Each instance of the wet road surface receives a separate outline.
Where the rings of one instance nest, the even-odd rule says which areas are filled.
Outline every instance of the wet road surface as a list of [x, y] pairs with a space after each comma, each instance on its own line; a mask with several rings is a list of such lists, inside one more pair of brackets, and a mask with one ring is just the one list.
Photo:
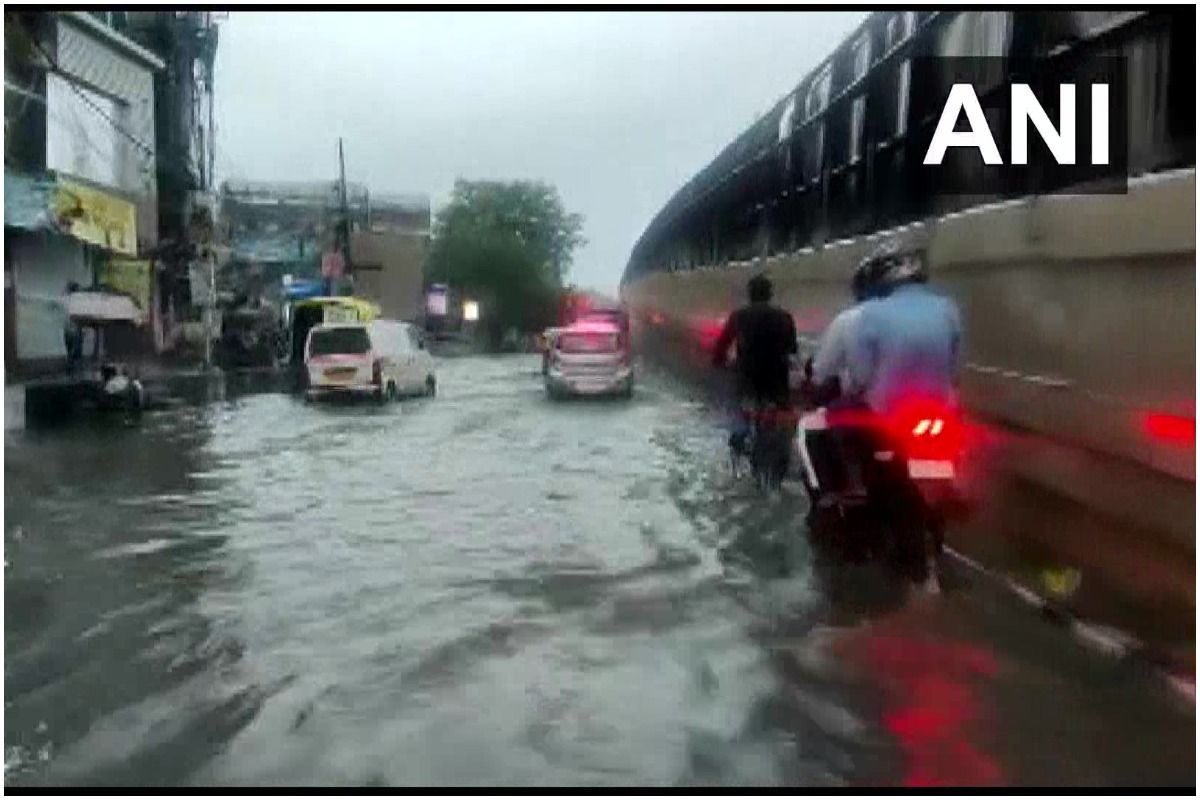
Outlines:
[[288, 394], [227, 391], [220, 398], [147, 415], [135, 424], [85, 422], [63, 429], [6, 434], [5, 611], [6, 784], [470, 784], [681, 785], [1195, 784], [1195, 708], [1172, 694], [1148, 668], [1090, 652], [986, 581], [959, 575], [943, 597], [915, 594], [879, 566], [847, 564], [811, 545], [801, 526], [805, 504], [797, 487], [767, 501], [729, 473], [717, 411], [662, 375], [645, 374], [632, 402], [548, 402], [534, 357], [443, 359], [437, 398], [387, 406], [311, 406]]

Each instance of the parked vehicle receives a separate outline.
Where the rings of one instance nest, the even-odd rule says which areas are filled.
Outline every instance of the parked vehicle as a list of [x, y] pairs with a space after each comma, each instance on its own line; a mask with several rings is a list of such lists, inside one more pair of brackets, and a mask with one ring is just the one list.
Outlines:
[[270, 306], [260, 305], [225, 306], [221, 311], [220, 335], [217, 340], [213, 355], [217, 363], [226, 368], [253, 368], [274, 366], [281, 348], [279, 327], [276, 321], [276, 313]]
[[433, 360], [425, 348], [423, 339], [412, 325], [400, 321], [378, 319], [367, 322], [324, 323], [314, 326], [309, 332], [304, 351], [304, 360], [307, 377], [307, 396], [311, 398], [333, 395], [361, 395], [383, 400], [416, 395], [433, 396], [436, 392], [436, 378]]
[[[75, 382], [76, 396], [86, 404], [102, 410], [140, 411], [146, 405], [144, 388], [133, 367], [122, 359], [122, 350], [127, 348], [130, 341], [138, 338], [137, 329], [145, 323], [145, 313], [127, 295], [101, 290], [79, 290], [68, 295], [67, 317], [78, 333], [77, 352], [68, 353], [68, 374]], [[92, 331], [92, 352], [89, 357], [82, 352], [83, 332], [86, 328]]]
[[632, 396], [634, 377], [629, 349], [624, 346], [620, 326], [607, 321], [590, 320], [576, 323], [559, 330], [553, 339], [545, 379], [546, 392], [552, 398], [573, 394], [580, 395], [617, 394], [627, 397]]

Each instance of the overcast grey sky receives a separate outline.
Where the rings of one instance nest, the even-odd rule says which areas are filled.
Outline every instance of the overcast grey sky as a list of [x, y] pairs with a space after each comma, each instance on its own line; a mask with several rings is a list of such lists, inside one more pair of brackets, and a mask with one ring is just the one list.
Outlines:
[[865, 15], [861, 12], [677, 13], [557, 12], [277, 13], [234, 11], [221, 26], [216, 68], [218, 176], [273, 180], [329, 179], [337, 175], [336, 140], [345, 136], [348, 177], [377, 191], [429, 193], [436, 208], [448, 195], [456, 176], [472, 179], [541, 179], [557, 186], [568, 209], [584, 214], [587, 244], [577, 255], [570, 279], [584, 286], [614, 291], [631, 248], [644, 227], [675, 190], [822, 59]]

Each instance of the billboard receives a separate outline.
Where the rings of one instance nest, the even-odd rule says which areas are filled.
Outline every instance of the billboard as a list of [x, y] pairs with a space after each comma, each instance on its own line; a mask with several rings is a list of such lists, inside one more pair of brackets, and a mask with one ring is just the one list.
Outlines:
[[440, 284], [436, 284], [431, 286], [427, 292], [426, 299], [426, 311], [429, 316], [444, 317], [447, 313], [447, 286]]

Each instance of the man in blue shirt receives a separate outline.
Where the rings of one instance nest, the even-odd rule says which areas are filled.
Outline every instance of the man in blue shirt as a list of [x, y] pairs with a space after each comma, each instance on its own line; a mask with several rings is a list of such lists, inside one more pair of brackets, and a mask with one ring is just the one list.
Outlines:
[[961, 319], [957, 306], [952, 300], [934, 292], [927, 286], [928, 276], [923, 248], [903, 248], [894, 245], [885, 257], [886, 265], [880, 278], [886, 296], [863, 306], [857, 320], [850, 348], [848, 373], [855, 387], [860, 388], [868, 405], [876, 414], [888, 414], [907, 399], [916, 397], [953, 403], [956, 398], [961, 339]]

